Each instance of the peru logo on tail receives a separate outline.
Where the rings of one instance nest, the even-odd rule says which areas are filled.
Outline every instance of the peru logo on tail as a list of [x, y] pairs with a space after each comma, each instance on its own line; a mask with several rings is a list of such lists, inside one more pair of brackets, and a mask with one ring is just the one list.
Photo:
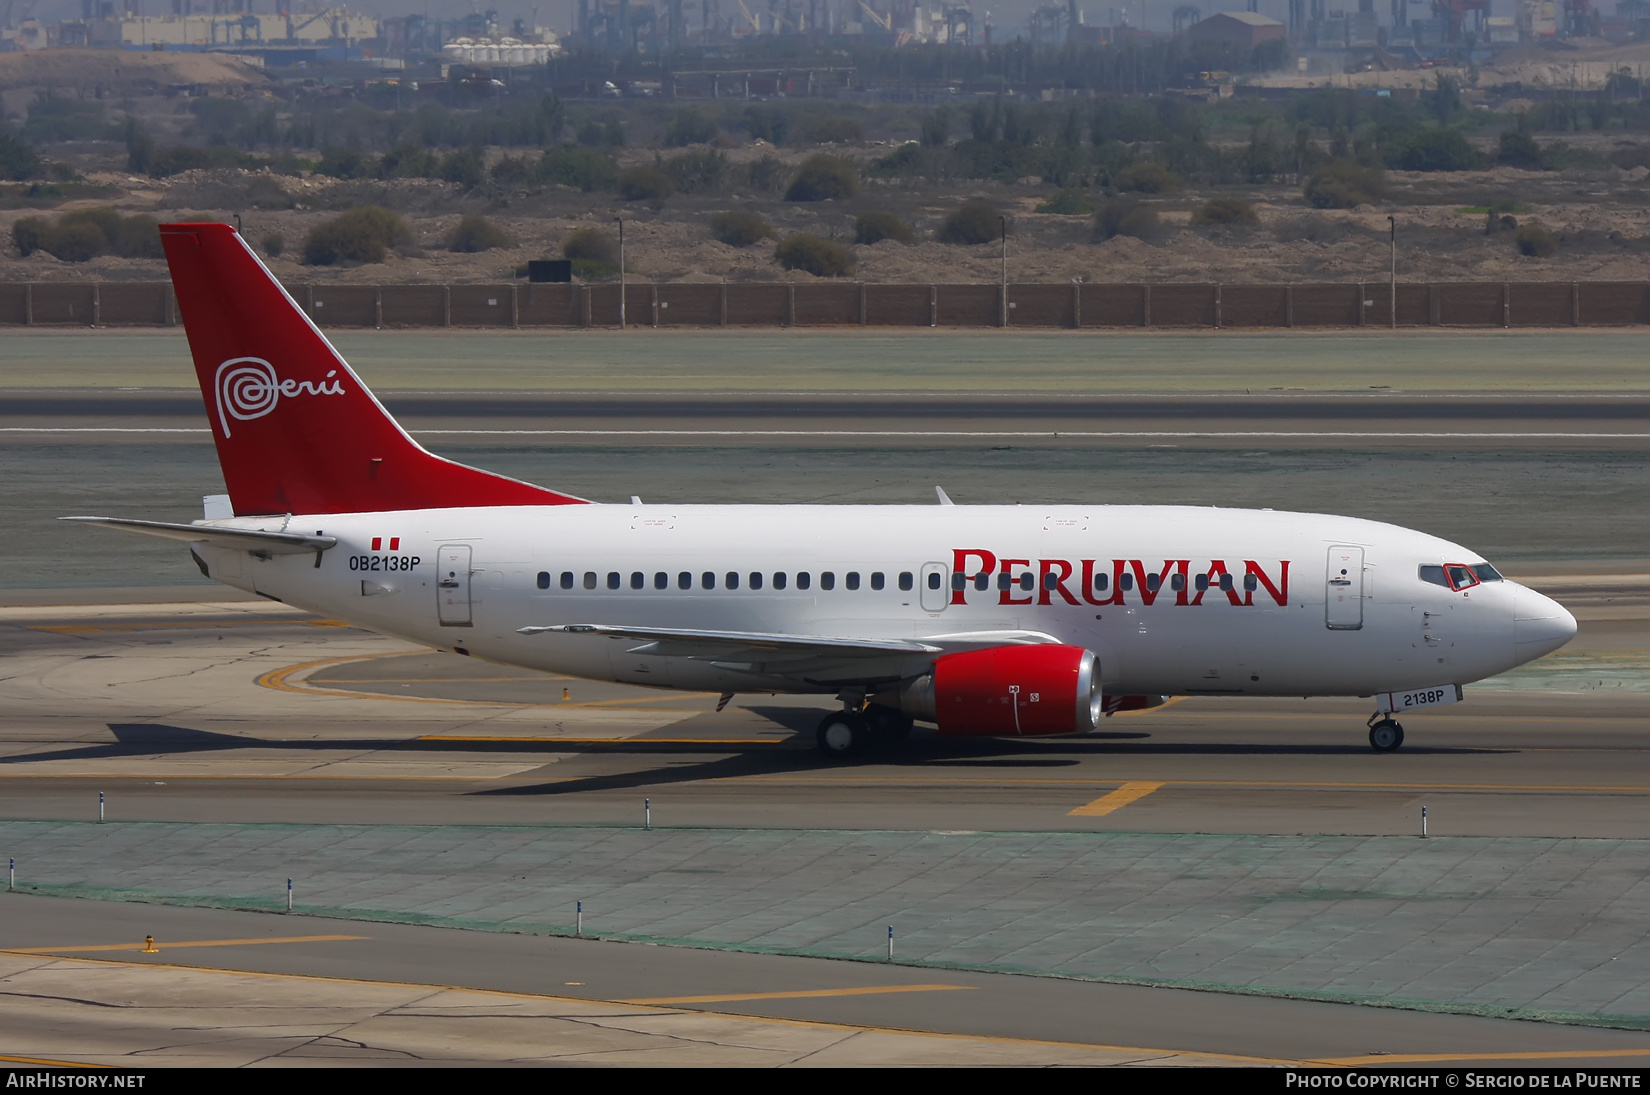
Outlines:
[[341, 380], [332, 379], [338, 374], [336, 369], [329, 371], [319, 384], [309, 381], [281, 380], [270, 362], [257, 357], [240, 357], [224, 361], [217, 367], [215, 381], [218, 414], [225, 438], [232, 436], [229, 420], [250, 421], [271, 414], [282, 396], [290, 398], [300, 394], [319, 395], [342, 395], [346, 393]]

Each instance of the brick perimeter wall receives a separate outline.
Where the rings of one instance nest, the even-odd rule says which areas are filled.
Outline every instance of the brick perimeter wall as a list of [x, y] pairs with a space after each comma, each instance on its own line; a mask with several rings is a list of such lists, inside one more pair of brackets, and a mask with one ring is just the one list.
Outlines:
[[[1216, 327], [1249, 328], [1390, 326], [1394, 317], [1388, 281], [1358, 283], [1262, 285], [1012, 283], [1007, 287], [1008, 326], [1026, 328]], [[626, 284], [625, 319], [631, 326], [890, 326], [997, 327], [1001, 322], [1002, 287], [997, 284], [882, 285], [852, 282], [799, 282], [795, 283]], [[620, 321], [618, 285], [522, 284], [485, 285], [295, 285], [289, 292], [317, 323], [331, 327], [616, 327]], [[1397, 286], [1397, 326], [1550, 327], [1650, 324], [1650, 282], [1402, 283]], [[77, 283], [0, 283], [0, 326], [166, 326], [179, 322], [169, 282]]]

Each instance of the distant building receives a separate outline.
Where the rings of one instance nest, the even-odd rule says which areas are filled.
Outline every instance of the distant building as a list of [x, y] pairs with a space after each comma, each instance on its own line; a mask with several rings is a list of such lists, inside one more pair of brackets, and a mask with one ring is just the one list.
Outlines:
[[1283, 23], [1254, 12], [1226, 12], [1213, 15], [1189, 27], [1186, 33], [1193, 40], [1221, 43], [1245, 52], [1264, 42], [1286, 37], [1286, 28]]

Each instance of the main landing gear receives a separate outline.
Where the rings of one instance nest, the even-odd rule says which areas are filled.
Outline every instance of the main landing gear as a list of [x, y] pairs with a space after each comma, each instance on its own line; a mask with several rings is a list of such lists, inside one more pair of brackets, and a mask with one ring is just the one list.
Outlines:
[[1377, 712], [1369, 721], [1369, 741], [1371, 748], [1377, 752], [1393, 752], [1400, 748], [1404, 741], [1404, 729], [1400, 723], [1381, 713]]
[[861, 710], [849, 709], [827, 715], [820, 723], [816, 732], [816, 742], [821, 753], [832, 759], [847, 758], [870, 747], [895, 742], [907, 736], [913, 727], [913, 720], [900, 711], [872, 703]]

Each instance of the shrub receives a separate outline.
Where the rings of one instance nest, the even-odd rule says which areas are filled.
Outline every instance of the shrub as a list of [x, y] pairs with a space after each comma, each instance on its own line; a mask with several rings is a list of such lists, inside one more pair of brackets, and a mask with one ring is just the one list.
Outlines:
[[855, 221], [855, 243], [868, 245], [887, 240], [910, 244], [916, 240], [913, 228], [889, 210], [874, 210], [860, 214]]
[[1545, 165], [1545, 159], [1541, 148], [1530, 134], [1517, 130], [1504, 132], [1500, 135], [1497, 161], [1503, 165], [1532, 170], [1542, 170]]
[[28, 178], [40, 168], [41, 162], [32, 145], [20, 138], [0, 129], [0, 178], [12, 180], [23, 180]]
[[811, 117], [804, 125], [803, 134], [811, 142], [822, 144], [862, 142], [865, 138], [863, 128], [858, 120], [849, 117], [833, 115]]
[[854, 197], [858, 190], [858, 174], [853, 165], [842, 159], [823, 153], [818, 153], [805, 160], [794, 175], [783, 199], [792, 202], [810, 202]]
[[1042, 214], [1069, 215], [1089, 215], [1095, 212], [1095, 205], [1084, 192], [1077, 189], [1068, 188], [1062, 190], [1051, 199], [1037, 206], [1035, 212]]
[[84, 262], [104, 253], [107, 247], [107, 239], [96, 224], [89, 222], [55, 226], [43, 241], [43, 248], [55, 257], [65, 262]]
[[38, 217], [23, 218], [13, 224], [13, 242], [24, 257], [40, 249], [63, 261], [84, 262], [100, 255], [112, 253], [122, 257], [157, 258], [162, 255], [157, 223], [153, 218], [142, 214], [124, 217], [109, 207], [95, 207], [65, 213], [54, 223]]
[[1258, 223], [1258, 218], [1249, 202], [1237, 197], [1218, 197], [1210, 200], [1193, 213], [1191, 220], [1192, 225], [1252, 225]]
[[377, 165], [377, 175], [382, 178], [434, 178], [439, 174], [441, 166], [439, 157], [433, 152], [420, 146], [405, 142], [398, 142], [383, 154]]
[[450, 153], [442, 159], [438, 176], [444, 181], [460, 185], [467, 190], [473, 190], [481, 186], [486, 176], [484, 159], [478, 150], [471, 149], [461, 149]]
[[660, 204], [674, 192], [674, 187], [669, 177], [657, 168], [649, 165], [636, 165], [619, 172], [617, 183], [620, 196], [627, 201], [644, 200]]
[[1557, 241], [1548, 230], [1537, 224], [1526, 224], [1516, 229], [1515, 242], [1520, 253], [1528, 257], [1545, 258], [1552, 256], [1557, 251]]
[[1180, 191], [1180, 179], [1163, 164], [1150, 160], [1141, 160], [1122, 168], [1116, 175], [1114, 181], [1118, 190], [1154, 194], [1174, 194]]
[[1405, 170], [1427, 172], [1472, 170], [1481, 166], [1483, 160], [1458, 129], [1425, 129], [1412, 135], [1402, 146], [1397, 158], [1397, 165]]
[[691, 194], [716, 190], [722, 186], [728, 170], [728, 159], [722, 152], [708, 148], [685, 152], [661, 161], [660, 168], [678, 191]]
[[965, 202], [947, 218], [935, 235], [939, 242], [962, 245], [974, 245], [997, 240], [1003, 228], [1001, 217], [997, 209], [989, 203], [981, 200], [971, 200]]
[[473, 214], [463, 216], [447, 237], [448, 251], [459, 253], [480, 253], [496, 248], [504, 248], [510, 245], [509, 237], [501, 228], [483, 216]]
[[118, 225], [112, 233], [105, 229], [105, 234], [114, 253], [122, 257], [137, 258], [164, 258], [164, 252], [158, 230], [158, 221], [146, 215], [138, 214], [119, 219]]
[[359, 149], [329, 147], [322, 150], [321, 158], [315, 170], [319, 174], [341, 179], [358, 179], [367, 177], [375, 172], [375, 166]]
[[570, 260], [603, 263], [616, 263], [618, 258], [618, 246], [615, 236], [600, 229], [588, 227], [573, 231], [562, 243], [563, 257]]
[[750, 163], [746, 169], [746, 179], [752, 188], [761, 192], [775, 192], [784, 187], [790, 171], [782, 160], [770, 154], [765, 154]]
[[1161, 223], [1157, 212], [1154, 208], [1135, 201], [1125, 200], [1115, 200], [1108, 203], [1097, 212], [1095, 222], [1095, 236], [1102, 240], [1123, 236], [1146, 239], [1156, 236], [1161, 231]]
[[24, 217], [13, 223], [12, 231], [13, 242], [22, 256], [26, 257], [43, 248], [45, 239], [50, 230], [50, 223], [41, 217]]
[[684, 147], [689, 145], [709, 143], [715, 139], [718, 133], [716, 122], [695, 109], [678, 110], [663, 134], [664, 147]]
[[855, 262], [850, 251], [838, 243], [806, 233], [799, 233], [788, 238], [776, 248], [775, 257], [786, 269], [801, 270], [820, 277], [839, 277], [852, 275]]
[[545, 150], [536, 170], [540, 179], [547, 183], [574, 187], [586, 192], [612, 189], [617, 185], [618, 169], [608, 157], [592, 150], [571, 144], [564, 144]]
[[389, 247], [410, 242], [412, 235], [406, 223], [397, 214], [375, 206], [363, 206], [349, 211], [311, 230], [305, 241], [303, 260], [307, 265], [331, 265], [339, 261], [382, 262]]
[[1322, 166], [1309, 177], [1304, 187], [1304, 198], [1315, 208], [1350, 208], [1379, 201], [1385, 195], [1385, 176], [1378, 168], [1365, 167], [1349, 160], [1333, 160]]
[[770, 222], [756, 212], [745, 210], [730, 210], [715, 215], [710, 223], [713, 237], [725, 244], [736, 247], [747, 247], [755, 244], [766, 238], [775, 238], [775, 231]]
[[271, 258], [277, 258], [284, 253], [285, 243], [284, 236], [277, 232], [269, 232], [262, 237], [259, 244], [265, 255]]

